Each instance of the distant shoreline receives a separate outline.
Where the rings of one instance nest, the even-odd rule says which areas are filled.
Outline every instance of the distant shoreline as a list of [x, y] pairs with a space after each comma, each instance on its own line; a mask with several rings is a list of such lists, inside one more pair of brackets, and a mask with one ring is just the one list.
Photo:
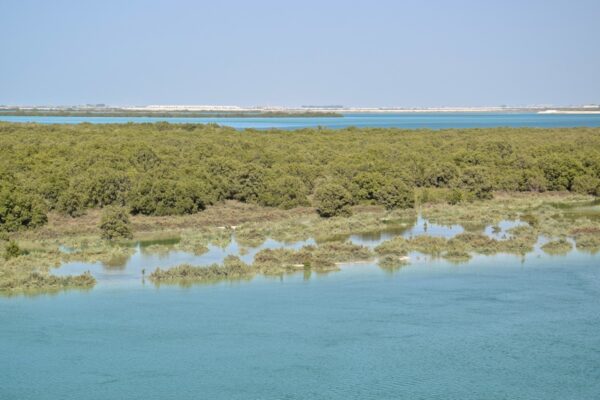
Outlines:
[[439, 107], [417, 108], [381, 107], [306, 106], [293, 108], [279, 107], [261, 107], [174, 105], [157, 105], [134, 107], [122, 107], [99, 105], [95, 106], [75, 106], [65, 107], [43, 106], [0, 106], [0, 116], [46, 116], [75, 117], [132, 117], [165, 118], [309, 118], [329, 117], [339, 118], [349, 114], [414, 114], [437, 113], [500, 113], [504, 114], [519, 113], [591, 115], [600, 113], [600, 106], [551, 107], [547, 106], [517, 107]]
[[600, 114], [600, 110], [557, 110], [551, 109], [553, 110], [549, 110], [539, 111], [538, 114], [556, 114], [563, 115], [567, 114], [582, 115], [592, 115], [596, 114], [596, 115]]
[[283, 118], [287, 117], [302, 118], [312, 118], [317, 117], [322, 118], [343, 117], [341, 113], [332, 112], [310, 111], [299, 112], [273, 111], [144, 111], [122, 110], [50, 110], [28, 109], [0, 109], [0, 116], [29, 116], [52, 117], [135, 117], [158, 118]]

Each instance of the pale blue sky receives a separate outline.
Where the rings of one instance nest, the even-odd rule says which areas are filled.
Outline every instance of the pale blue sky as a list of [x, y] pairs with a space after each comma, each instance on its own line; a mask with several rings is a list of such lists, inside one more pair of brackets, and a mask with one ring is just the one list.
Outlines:
[[600, 1], [311, 1], [60, 1], [0, 0], [0, 104], [213, 104], [268, 105], [341, 104], [349, 106], [455, 106], [551, 104], [562, 105], [600, 102]]

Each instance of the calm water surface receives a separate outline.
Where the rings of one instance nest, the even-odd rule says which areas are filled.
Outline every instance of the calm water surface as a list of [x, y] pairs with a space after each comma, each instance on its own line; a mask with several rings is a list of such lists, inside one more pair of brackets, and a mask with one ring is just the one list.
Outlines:
[[287, 129], [295, 129], [320, 126], [329, 128], [362, 127], [393, 127], [411, 129], [425, 128], [430, 129], [464, 128], [511, 127], [575, 127], [579, 126], [594, 127], [600, 126], [600, 114], [563, 115], [558, 114], [516, 113], [432, 113], [366, 114], [346, 114], [342, 117], [305, 118], [175, 118], [133, 117], [60, 117], [28, 116], [0, 116], [0, 121], [19, 122], [33, 122], [47, 124], [75, 124], [84, 122], [93, 123], [122, 123], [133, 122], [138, 123], [166, 121], [172, 123], [215, 123], [241, 129], [247, 128], [266, 129], [272, 128]]
[[[183, 287], [145, 284], [135, 272], [139, 257], [150, 257], [161, 266], [192, 255], [180, 252], [156, 255], [139, 246], [135, 254], [110, 277], [99, 276], [99, 285], [89, 292], [71, 291], [52, 295], [0, 298], [0, 399], [199, 399], [399, 399], [594, 399], [600, 392], [600, 267], [598, 255], [572, 251], [564, 256], [549, 256], [538, 250], [524, 257], [507, 255], [476, 256], [469, 263], [457, 265], [413, 254], [413, 264], [391, 273], [370, 264], [345, 265], [340, 272], [328, 274], [297, 274], [276, 278], [258, 277], [249, 281]], [[413, 227], [401, 231], [351, 236], [353, 241], [374, 246], [389, 235], [418, 235], [424, 232], [449, 237], [463, 229], [433, 225], [420, 218]], [[234, 239], [226, 248], [211, 248], [203, 260], [210, 261], [239, 250]], [[489, 235], [503, 235], [518, 222], [507, 221]], [[269, 240], [261, 247], [276, 247], [284, 244]], [[111, 269], [101, 266], [94, 274]], [[251, 260], [254, 248], [244, 256]]]

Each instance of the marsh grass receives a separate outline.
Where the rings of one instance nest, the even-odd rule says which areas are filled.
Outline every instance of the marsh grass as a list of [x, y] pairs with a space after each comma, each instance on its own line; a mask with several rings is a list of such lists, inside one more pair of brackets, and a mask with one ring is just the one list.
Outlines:
[[587, 252], [594, 254], [600, 251], [600, 230], [594, 228], [590, 229], [586, 229], [577, 233], [576, 238], [576, 249]]
[[61, 253], [57, 250], [52, 252], [44, 252], [34, 251], [6, 260], [0, 264], [0, 294], [7, 295], [21, 293], [37, 293], [54, 292], [74, 288], [90, 288], [94, 286], [96, 282], [89, 272], [80, 275], [60, 277], [50, 274], [51, 268], [59, 266], [63, 261]]
[[377, 263], [380, 268], [386, 271], [392, 272], [396, 271], [409, 264], [409, 260], [408, 257], [391, 254], [386, 254], [378, 259]]
[[188, 284], [194, 282], [202, 283], [223, 280], [249, 279], [258, 274], [269, 275], [281, 275], [300, 271], [320, 273], [335, 271], [339, 269], [337, 263], [373, 259], [373, 254], [368, 248], [348, 243], [340, 243], [336, 242], [318, 246], [305, 246], [298, 250], [281, 248], [277, 249], [264, 249], [256, 254], [253, 264], [249, 265], [242, 262], [238, 257], [228, 255], [222, 264], [214, 264], [210, 266], [193, 266], [186, 264], [167, 269], [157, 268], [149, 277], [153, 283], [163, 283]]
[[155, 283], [177, 283], [182, 284], [198, 282], [212, 282], [224, 280], [234, 280], [251, 278], [256, 273], [248, 265], [242, 262], [239, 258], [232, 256], [227, 256], [222, 265], [214, 264], [207, 267], [192, 266], [188, 264], [181, 265], [165, 270], [158, 268], [150, 274], [149, 279]]
[[557, 240], [551, 241], [541, 246], [541, 249], [545, 252], [552, 255], [557, 255], [566, 254], [572, 250], [573, 246], [570, 242], [563, 238]]
[[523, 254], [532, 251], [537, 239], [537, 235], [529, 226], [513, 231], [510, 239], [500, 240], [491, 238], [481, 233], [464, 232], [451, 238], [433, 237], [424, 235], [410, 238], [396, 237], [380, 244], [374, 250], [379, 256], [404, 256], [411, 252], [415, 252], [456, 262], [464, 262], [470, 259], [472, 253], [487, 255], [500, 253]]
[[[0, 242], [0, 252], [4, 252], [8, 239], [15, 240], [24, 253], [7, 260], [0, 258], [0, 286], [13, 292], [43, 288], [91, 287], [93, 283], [88, 278], [68, 279], [62, 276], [57, 280], [50, 273], [53, 268], [70, 261], [99, 262], [120, 269], [139, 245], [145, 253], [161, 253], [176, 250], [202, 254], [211, 246], [226, 248], [234, 238], [243, 249], [252, 248], [270, 238], [283, 243], [293, 243], [314, 238], [317, 244], [297, 250], [260, 251], [254, 265], [243, 267], [230, 260], [209, 270], [189, 275], [189, 269], [179, 269], [190, 276], [185, 281], [213, 281], [221, 279], [250, 279], [257, 274], [275, 275], [298, 271], [324, 273], [340, 269], [336, 263], [357, 261], [378, 258], [380, 265], [390, 267], [410, 252], [418, 252], [454, 262], [465, 262], [474, 254], [490, 255], [500, 253], [525, 254], [532, 251], [540, 235], [553, 238], [574, 239], [578, 250], [595, 253], [600, 250], [600, 222], [585, 215], [573, 216], [579, 205], [589, 206], [592, 197], [565, 193], [522, 194], [518, 193], [497, 193], [493, 200], [450, 205], [427, 201], [417, 210], [401, 210], [389, 211], [377, 206], [356, 206], [351, 217], [322, 219], [312, 209], [303, 208], [284, 211], [230, 202], [210, 207], [201, 213], [183, 217], [133, 217], [134, 239], [111, 243], [101, 239], [96, 227], [99, 215], [92, 209], [83, 217], [65, 219], [66, 227], [59, 226], [62, 217], [51, 216], [49, 225], [36, 230], [11, 235]], [[379, 233], [393, 229], [400, 233], [414, 225], [418, 212], [433, 223], [444, 225], [463, 225], [470, 229], [452, 238], [421, 236], [406, 238], [397, 236], [380, 244], [373, 251], [346, 242], [351, 235]], [[497, 226], [502, 220], [519, 220], [526, 223], [508, 230], [506, 239], [492, 239], [483, 233], [485, 226]], [[159, 282], [177, 280], [178, 270], [168, 273], [162, 270], [152, 281]]]

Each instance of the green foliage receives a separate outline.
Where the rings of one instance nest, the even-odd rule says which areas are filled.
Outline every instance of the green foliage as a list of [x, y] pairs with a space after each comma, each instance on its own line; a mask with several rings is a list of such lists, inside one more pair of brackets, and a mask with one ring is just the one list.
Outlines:
[[309, 205], [308, 198], [308, 191], [302, 180], [293, 176], [283, 176], [267, 180], [264, 191], [260, 196], [260, 204], [267, 206], [278, 207], [284, 209], [289, 209], [300, 206], [305, 206]]
[[352, 181], [352, 196], [355, 201], [370, 200], [376, 199], [378, 195], [386, 184], [384, 176], [378, 172], [361, 172], [354, 177]]
[[229, 255], [225, 259], [223, 265], [214, 264], [210, 266], [193, 266], [188, 264], [184, 264], [165, 270], [158, 268], [150, 274], [149, 279], [156, 283], [179, 283], [183, 284], [197, 282], [207, 282], [231, 279], [240, 279], [250, 277], [254, 274], [254, 271], [237, 257]]
[[523, 170], [520, 184], [518, 190], [524, 191], [539, 192], [545, 192], [548, 188], [548, 181], [546, 177], [542, 171], [538, 169], [528, 169], [524, 171]]
[[600, 179], [590, 175], [582, 175], [580, 176], [576, 176], [573, 180], [572, 191], [579, 193], [600, 196]]
[[22, 252], [20, 248], [16, 242], [11, 240], [12, 241], [9, 241], [5, 247], [4, 256], [5, 260], [8, 260], [19, 256], [23, 253]]
[[85, 202], [84, 195], [78, 191], [73, 188], [69, 188], [59, 195], [57, 203], [56, 209], [61, 212], [72, 217], [76, 217], [80, 216], [84, 214], [85, 206]]
[[160, 216], [178, 214], [190, 214], [205, 209], [205, 190], [200, 183], [192, 181], [182, 181], [160, 179], [158, 180], [149, 178], [138, 181], [129, 194], [129, 203], [132, 214], [155, 215]]
[[161, 160], [151, 148], [147, 147], [143, 147], [138, 150], [134, 152], [130, 158], [131, 162], [139, 171], [146, 172], [151, 170], [157, 167], [161, 164]]
[[351, 215], [350, 206], [352, 202], [351, 194], [341, 185], [333, 183], [325, 183], [316, 188], [314, 199], [318, 214], [322, 217], [347, 216]]
[[231, 198], [244, 202], [257, 202], [261, 195], [265, 189], [265, 178], [266, 172], [265, 168], [259, 165], [250, 164], [246, 166], [239, 166], [238, 169], [233, 172], [232, 181], [233, 182]]
[[17, 293], [22, 292], [29, 293], [54, 292], [59, 290], [63, 290], [71, 288], [77, 288], [81, 289], [90, 288], [94, 286], [96, 282], [95, 278], [88, 272], [79, 275], [63, 276], [57, 276], [46, 273], [41, 273], [33, 270], [33, 272], [18, 274], [9, 274], [5, 276], [0, 276], [0, 293]]
[[37, 196], [24, 193], [17, 188], [10, 189], [6, 188], [0, 190], [0, 231], [12, 232], [27, 228], [32, 228], [40, 226], [47, 223], [46, 208], [42, 201]]
[[101, 217], [100, 228], [102, 238], [107, 240], [122, 239], [132, 239], [132, 234], [130, 224], [129, 216], [126, 210], [122, 207], [111, 206], [104, 209]]
[[437, 163], [430, 165], [426, 172], [426, 184], [435, 187], [448, 187], [453, 181], [457, 179], [460, 174], [458, 169], [456, 165], [449, 162], [445, 161], [443, 162]]
[[379, 187], [375, 195], [378, 204], [382, 205], [389, 210], [398, 208], [405, 209], [414, 207], [415, 201], [415, 195], [414, 190], [408, 187], [407, 185], [400, 181], [389, 181]]
[[475, 198], [482, 200], [488, 200], [493, 198], [493, 186], [486, 170], [480, 167], [469, 167], [464, 169], [460, 178], [459, 186], [473, 194]]
[[554, 153], [543, 157], [540, 161], [540, 166], [548, 182], [548, 190], [570, 190], [572, 186], [575, 177], [583, 174], [583, 168], [580, 161], [573, 158], [567, 155]]
[[83, 192], [86, 196], [86, 204], [92, 207], [104, 207], [110, 205], [116, 205], [123, 206], [126, 202], [126, 196], [131, 186], [130, 178], [125, 173], [111, 169], [105, 168], [100, 168], [90, 171], [88, 176], [83, 176], [84, 180], [76, 185], [83, 190]]
[[39, 194], [46, 202], [50, 209], [55, 209], [60, 200], [60, 198], [64, 196], [65, 192], [69, 190], [69, 181], [66, 175], [60, 171], [56, 171], [55, 174], [51, 174], [45, 178], [39, 180], [36, 184], [37, 190]]
[[394, 185], [403, 182], [409, 190], [442, 188], [452, 192], [449, 201], [455, 203], [473, 199], [489, 199], [494, 191], [509, 190], [528, 191], [567, 190], [597, 195], [600, 169], [600, 128], [533, 129], [529, 128], [500, 128], [438, 131], [361, 128], [335, 130], [309, 129], [294, 131], [240, 131], [215, 125], [176, 124], [54, 125], [27, 125], [0, 123], [0, 231], [12, 231], [43, 225], [47, 208], [78, 217], [87, 207], [125, 206], [134, 213], [149, 215], [166, 215], [194, 213], [215, 202], [231, 199], [243, 202], [286, 208], [307, 205], [310, 198], [317, 205], [317, 188], [325, 182], [334, 182], [343, 188], [341, 215], [349, 212], [345, 204], [382, 204], [389, 208], [409, 206]]
[[465, 199], [465, 195], [463, 191], [459, 189], [455, 188], [451, 192], [448, 199], [448, 203], [452, 205], [455, 205], [461, 203], [466, 200]]

